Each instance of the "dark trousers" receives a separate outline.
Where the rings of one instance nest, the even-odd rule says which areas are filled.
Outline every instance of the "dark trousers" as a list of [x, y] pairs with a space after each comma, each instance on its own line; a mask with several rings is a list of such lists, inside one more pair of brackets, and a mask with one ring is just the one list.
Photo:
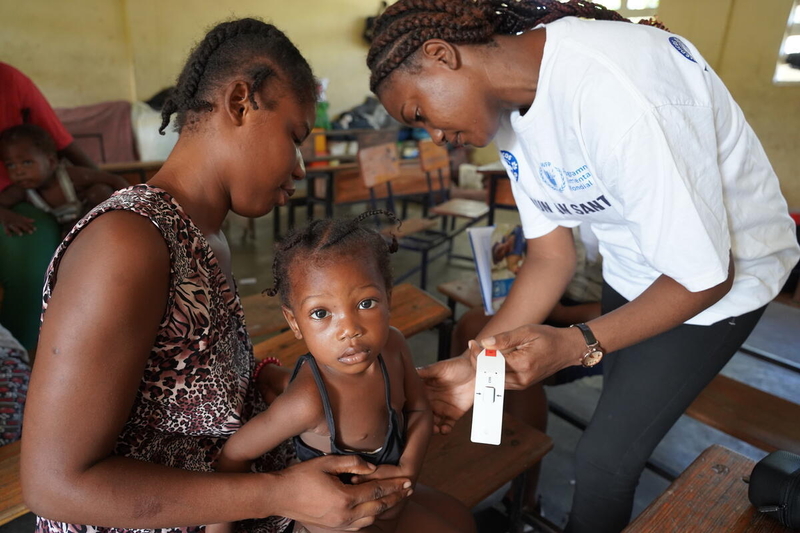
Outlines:
[[[576, 487], [570, 519], [565, 531], [569, 533], [618, 533], [627, 525], [630, 519], [636, 487], [647, 460], [659, 442], [702, 390], [718, 373], [742, 345], [764, 312], [763, 308], [707, 326], [683, 325], [633, 346], [607, 355], [604, 359], [604, 378], [602, 394], [589, 426], [583, 434], [576, 451]], [[603, 314], [623, 306], [628, 301], [605, 284], [602, 299]]]

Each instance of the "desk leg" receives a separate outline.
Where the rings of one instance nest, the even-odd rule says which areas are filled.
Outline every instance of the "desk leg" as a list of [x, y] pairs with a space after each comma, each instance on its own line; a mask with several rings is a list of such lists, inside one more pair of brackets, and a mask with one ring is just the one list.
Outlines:
[[274, 241], [279, 240], [280, 236], [280, 206], [276, 205], [273, 209], [273, 237]]
[[306, 207], [307, 217], [306, 223], [310, 222], [313, 218], [315, 202], [316, 198], [315, 193], [315, 187], [316, 177], [311, 175], [307, 175], [307, 203]]
[[494, 225], [495, 208], [497, 191], [497, 178], [493, 172], [490, 176], [489, 206], [488, 223], [489, 227], [490, 226]]
[[326, 173], [326, 189], [325, 206], [326, 218], [333, 218], [333, 211], [334, 197], [333, 190], [334, 172]]

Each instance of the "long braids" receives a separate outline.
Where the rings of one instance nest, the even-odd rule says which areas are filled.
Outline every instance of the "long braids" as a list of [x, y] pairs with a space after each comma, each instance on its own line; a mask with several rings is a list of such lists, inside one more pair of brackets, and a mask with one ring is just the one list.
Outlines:
[[263, 292], [270, 296], [280, 295], [282, 304], [289, 306], [290, 300], [290, 273], [300, 260], [316, 259], [329, 252], [343, 253], [349, 252], [362, 257], [374, 257], [388, 291], [392, 284], [392, 274], [389, 254], [396, 252], [398, 248], [398, 241], [393, 233], [389, 241], [375, 229], [362, 222], [373, 217], [384, 216], [399, 229], [401, 223], [394, 213], [381, 209], [368, 211], [352, 219], [319, 219], [302, 228], [292, 230], [283, 240], [275, 245], [275, 255], [272, 267], [274, 286]]
[[[187, 115], [200, 112], [213, 110], [212, 93], [234, 75], [242, 75], [249, 78], [250, 86], [249, 100], [255, 109], [260, 109], [255, 96], [269, 79], [282, 75], [298, 99], [303, 103], [313, 102], [316, 95], [316, 83], [310, 67], [297, 49], [285, 35], [274, 26], [253, 18], [245, 18], [221, 23], [214, 27], [192, 51], [173, 91], [162, 107], [162, 123], [159, 131], [162, 135], [173, 114], [178, 113], [177, 128], [179, 132], [187, 122]], [[266, 101], [264, 105], [271, 108], [272, 102]]]
[[[440, 39], [456, 44], [488, 44], [496, 34], [512, 35], [531, 29], [540, 24], [546, 24], [567, 16], [614, 21], [630, 21], [616, 12], [598, 4], [583, 0], [571, 0], [564, 2], [557, 0], [400, 0], [385, 11], [375, 22], [373, 41], [366, 61], [371, 72], [370, 88], [374, 93], [380, 84], [395, 70], [403, 65], [429, 39]], [[639, 22], [666, 29], [660, 22], [650, 19]]]

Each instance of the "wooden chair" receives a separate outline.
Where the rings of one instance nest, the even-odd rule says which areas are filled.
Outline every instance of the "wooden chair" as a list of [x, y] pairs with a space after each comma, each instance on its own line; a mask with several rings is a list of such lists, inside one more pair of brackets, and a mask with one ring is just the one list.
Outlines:
[[[396, 213], [396, 205], [392, 186], [392, 182], [401, 176], [397, 146], [393, 141], [359, 149], [358, 158], [362, 182], [369, 191], [372, 209], [378, 208], [378, 197], [385, 198], [386, 209]], [[421, 253], [420, 264], [398, 277], [396, 281], [401, 281], [420, 271], [420, 288], [425, 289], [427, 281], [427, 269], [429, 262], [448, 253], [447, 245], [451, 237], [446, 232], [433, 229], [440, 224], [436, 219], [426, 218], [404, 219], [399, 231], [394, 228], [386, 228], [385, 233], [394, 232], [397, 237], [401, 248]]]
[[[428, 197], [428, 210], [433, 214], [452, 218], [454, 222], [458, 218], [468, 220], [471, 225], [488, 215], [489, 207], [485, 202], [465, 199], [449, 199], [449, 192], [444, 180], [444, 171], [450, 168], [450, 161], [447, 148], [436, 145], [432, 140], [424, 140], [419, 142], [419, 153], [420, 165], [427, 178], [429, 190]], [[436, 180], [431, 176], [436, 173]]]
[[[449, 199], [449, 189], [445, 184], [444, 171], [450, 168], [450, 161], [448, 152], [445, 147], [436, 145], [432, 140], [419, 141], [420, 163], [421, 167], [426, 176], [428, 184], [428, 205], [426, 211], [433, 215], [442, 217], [442, 230], [449, 232], [448, 256], [471, 261], [474, 259], [470, 256], [456, 256], [452, 253], [453, 237], [487, 217], [489, 213], [489, 207], [485, 202], [461, 198]], [[457, 221], [464, 222], [457, 226]], [[436, 180], [431, 174], [436, 174]], [[450, 224], [448, 229], [447, 224], [449, 219]]]

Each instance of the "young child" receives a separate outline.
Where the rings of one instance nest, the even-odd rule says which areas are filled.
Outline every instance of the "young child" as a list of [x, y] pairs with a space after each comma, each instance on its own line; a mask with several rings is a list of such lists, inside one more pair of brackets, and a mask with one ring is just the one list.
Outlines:
[[11, 207], [26, 200], [39, 209], [52, 214], [61, 225], [68, 229], [94, 206], [109, 198], [115, 190], [128, 187], [129, 183], [120, 176], [82, 167], [68, 166], [58, 159], [54, 141], [44, 129], [32, 124], [24, 124], [9, 128], [0, 133], [0, 157], [13, 183], [19, 186], [2, 199], [2, 207]]
[[[304, 229], [291, 233], [277, 248], [273, 269], [275, 284], [269, 295], [280, 294], [284, 316], [298, 339], [304, 340], [310, 352], [298, 360], [287, 386], [268, 409], [251, 420], [229, 439], [218, 458], [217, 471], [248, 472], [252, 461], [291, 437], [300, 462], [329, 454], [356, 454], [379, 468], [368, 476], [341, 475], [343, 483], [357, 483], [370, 479], [401, 477], [417, 480], [432, 430], [432, 414], [403, 335], [389, 325], [392, 278], [389, 254], [397, 249], [396, 239], [390, 246], [378, 232], [361, 225], [362, 221], [382, 212], [394, 221], [393, 214], [373, 210], [351, 220], [316, 220]], [[423, 490], [419, 487], [406, 506], [398, 505], [362, 532], [406, 531], [467, 532], [475, 529], [468, 511], [450, 497], [425, 488], [428, 498], [415, 499]], [[228, 531], [231, 524], [218, 524], [208, 527], [210, 533]], [[330, 530], [304, 526], [312, 533]]]

